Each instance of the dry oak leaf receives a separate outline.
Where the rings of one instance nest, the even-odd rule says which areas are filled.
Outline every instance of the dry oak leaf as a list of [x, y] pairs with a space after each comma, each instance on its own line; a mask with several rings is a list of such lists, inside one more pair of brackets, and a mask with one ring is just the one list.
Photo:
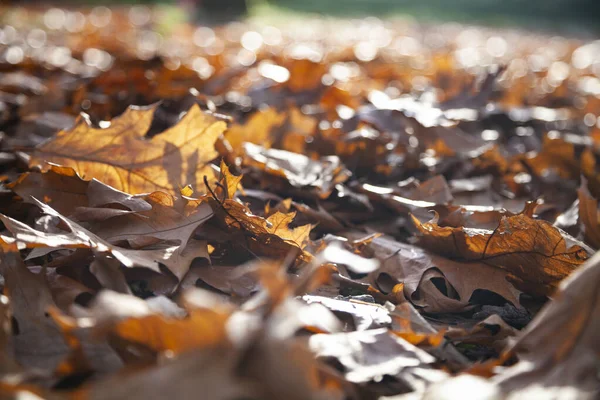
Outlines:
[[45, 203], [50, 205], [61, 214], [67, 215], [81, 221], [101, 220], [128, 213], [149, 210], [153, 207], [144, 200], [144, 196], [134, 196], [117, 190], [95, 179], [88, 181], [83, 180], [73, 168], [54, 165], [50, 165], [49, 169], [43, 173], [35, 172], [28, 172], [21, 175], [15, 182], [7, 186], [16, 193], [26, 202], [37, 204], [34, 199], [43, 199]]
[[[106, 378], [91, 382], [75, 394], [83, 398], [104, 399], [130, 399], [195, 398], [200, 392], [203, 398], [218, 400], [227, 400], [239, 398], [263, 399], [268, 400], [280, 399], [299, 400], [308, 399], [323, 400], [341, 397], [331, 395], [332, 387], [325, 384], [320, 377], [317, 363], [305, 347], [297, 341], [282, 341], [262, 336], [245, 348], [241, 348], [227, 344], [228, 335], [223, 335], [220, 343], [201, 343], [202, 330], [192, 331], [199, 345], [180, 353], [168, 352], [169, 356], [154, 365], [141, 369], [133, 369], [128, 373], [112, 375]], [[237, 321], [228, 320], [227, 333], [247, 330]], [[169, 329], [178, 329], [176, 325]], [[223, 329], [222, 323], [218, 328]]]
[[276, 213], [268, 217], [264, 226], [268, 233], [278, 236], [284, 240], [295, 243], [299, 248], [304, 248], [308, 240], [312, 226], [309, 224], [293, 228], [288, 227], [293, 221], [296, 215], [295, 212], [286, 213], [276, 212]]
[[[309, 240], [309, 235], [313, 226], [309, 224], [292, 228], [288, 225], [293, 221], [295, 213], [275, 213], [267, 219], [252, 213], [249, 208], [237, 200], [227, 199], [220, 201], [207, 196], [216, 216], [211, 220], [211, 224], [216, 224], [228, 234], [223, 238], [228, 241], [236, 237], [228, 235], [243, 234], [241, 238], [238, 235], [237, 240], [242, 239], [246, 243], [242, 245], [255, 254], [278, 258], [284, 258], [292, 252], [297, 252], [302, 259], [309, 260], [313, 257], [308, 252], [303, 251]], [[205, 233], [200, 237], [206, 240], [216, 239], [210, 234]]]
[[[56, 306], [53, 294], [49, 286], [45, 269], [39, 273], [35, 273], [22, 262], [16, 246], [0, 241], [2, 249], [0, 253], [0, 272], [6, 281], [4, 289], [10, 299], [13, 321], [13, 335], [11, 341], [11, 349], [8, 353], [12, 353], [16, 361], [22, 366], [28, 368], [55, 369], [64, 361], [71, 351], [70, 347], [65, 341], [64, 332], [48, 314], [48, 309]], [[76, 335], [83, 339], [82, 348], [87, 359], [92, 363], [93, 367], [103, 370], [119, 368], [121, 364], [116, 355], [105, 343], [86, 340], [83, 330]]]
[[181, 244], [183, 250], [195, 229], [212, 217], [213, 213], [208, 202], [199, 203], [191, 201], [191, 209], [187, 209], [187, 200], [179, 201], [164, 192], [155, 192], [144, 197], [145, 201], [151, 205], [151, 209], [134, 213], [129, 213], [92, 225], [91, 230], [100, 237], [111, 243], [118, 243], [126, 240], [132, 248], [138, 248], [154, 244], [160, 241], [175, 241]]
[[523, 214], [502, 218], [497, 228], [493, 230], [458, 227], [459, 228], [438, 226], [436, 219], [423, 224], [413, 215], [412, 219], [420, 234], [418, 241], [419, 245], [434, 252], [456, 260], [467, 261], [476, 261], [505, 270], [517, 288], [536, 295], [550, 295], [561, 280], [567, 276], [588, 258], [588, 253], [585, 248], [579, 245], [565, 233], [544, 220], [536, 220]]
[[212, 168], [207, 164], [218, 155], [214, 145], [216, 141], [226, 128], [226, 124], [209, 114], [203, 112], [194, 104], [176, 125], [147, 140], [144, 136], [150, 127], [157, 105], [146, 107], [130, 107], [120, 116], [112, 120], [109, 126], [102, 129], [93, 127], [81, 116], [72, 129], [59, 132], [55, 137], [43, 143], [34, 150], [30, 162], [30, 166], [39, 165], [48, 170], [48, 162], [71, 167], [85, 180], [95, 178], [119, 190], [132, 194], [153, 192], [158, 190], [177, 195], [181, 187], [190, 184], [197, 189], [204, 187], [203, 182], [204, 175], [213, 176]]
[[31, 248], [48, 248], [57, 249], [64, 248], [75, 249], [80, 248], [92, 250], [95, 254], [109, 254], [120, 262], [126, 267], [142, 267], [150, 269], [158, 273], [162, 273], [160, 264], [165, 265], [179, 280], [186, 274], [193, 257], [206, 257], [206, 250], [204, 241], [201, 246], [195, 246], [187, 252], [183, 245], [151, 250], [140, 250], [128, 249], [116, 246], [103, 239], [63, 216], [47, 205], [34, 199], [45, 214], [58, 218], [70, 230], [63, 233], [54, 233], [44, 232], [34, 229], [23, 223], [1, 214], [0, 219], [15, 238], [0, 236], [2, 240]]
[[[184, 199], [177, 200], [166, 193], [156, 192], [146, 195], [133, 196], [115, 189], [97, 180], [83, 181], [72, 168], [53, 166], [45, 173], [25, 173], [12, 185], [12, 189], [26, 201], [38, 205], [35, 197], [40, 196], [61, 214], [69, 214], [71, 219], [90, 224], [89, 228], [93, 233], [111, 243], [128, 242], [132, 247], [137, 248], [152, 245], [159, 241], [177, 241], [181, 245], [151, 250], [145, 249], [143, 253], [137, 253], [159, 260], [180, 280], [185, 274], [192, 260], [197, 257], [207, 258], [206, 245], [197, 243], [188, 249], [187, 244], [194, 230], [213, 215], [208, 203], [191, 202]], [[134, 257], [136, 250], [124, 250]]]
[[30, 172], [24, 173], [14, 182], [7, 186], [11, 189], [27, 202], [30, 201], [31, 197], [42, 199], [47, 203], [51, 204], [59, 212], [67, 215], [75, 209], [79, 207], [84, 207], [88, 206], [88, 199], [87, 192], [89, 183], [78, 177], [76, 172], [72, 168], [55, 165], [50, 165], [48, 170], [44, 173]]
[[304, 248], [306, 244], [312, 227], [310, 224], [301, 226], [294, 228], [290, 228], [289, 225], [294, 219], [296, 214], [295, 212], [285, 213], [277, 212], [266, 219], [252, 214], [245, 207], [241, 208], [239, 203], [227, 200], [224, 204], [234, 207], [226, 207], [228, 211], [240, 221], [247, 229], [256, 234], [264, 234], [277, 236], [287, 242], [291, 243], [297, 247]]
[[122, 374], [111, 374], [104, 379], [91, 381], [77, 391], [75, 395], [81, 398], [89, 398], [97, 400], [126, 400], [147, 399], [184, 398], [200, 397], [217, 400], [226, 400], [247, 397], [254, 393], [255, 389], [251, 383], [237, 377], [237, 367], [239, 363], [239, 353], [232, 347], [211, 347], [196, 349], [177, 357], [166, 357], [164, 361], [146, 368]]
[[0, 241], [2, 248], [0, 267], [0, 271], [5, 281], [4, 291], [10, 300], [14, 327], [18, 327], [18, 335], [13, 334], [12, 347], [7, 354], [12, 354], [17, 362], [26, 368], [31, 367], [54, 369], [67, 355], [69, 350], [57, 326], [44, 314], [48, 306], [55, 304], [46, 279], [45, 273], [35, 274], [28, 269], [23, 262], [16, 247]]
[[548, 398], [557, 399], [597, 399], [600, 392], [600, 379], [598, 372], [600, 349], [600, 341], [597, 337], [600, 333], [600, 254], [597, 254], [561, 283], [554, 300], [548, 303], [537, 315], [510, 350], [517, 353], [520, 361], [495, 378], [501, 389], [509, 394], [508, 399]]
[[[450, 259], [436, 255], [415, 246], [399, 242], [385, 236], [373, 239], [370, 247], [381, 261], [381, 268], [369, 274], [368, 281], [385, 293], [392, 293], [401, 282], [404, 294], [410, 302], [424, 311], [432, 313], [447, 312], [463, 312], [472, 309], [474, 305], [471, 300], [477, 290], [489, 291], [499, 295], [514, 305], [519, 306], [519, 292], [506, 280], [508, 272], [479, 262], [466, 263], [454, 261]], [[443, 292], [440, 287], [444, 288]]]

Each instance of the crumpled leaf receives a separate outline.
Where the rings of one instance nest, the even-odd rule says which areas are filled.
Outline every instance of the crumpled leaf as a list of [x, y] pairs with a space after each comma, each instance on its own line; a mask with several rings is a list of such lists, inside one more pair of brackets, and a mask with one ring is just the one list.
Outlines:
[[488, 227], [493, 225], [492, 229], [496, 227], [501, 217], [505, 215], [514, 215], [510, 212], [499, 208], [500, 204], [487, 205], [473, 204], [454, 205], [455, 200], [448, 183], [443, 176], [437, 175], [413, 187], [383, 187], [365, 183], [358, 188], [372, 199], [382, 201], [402, 214], [410, 213], [424, 222], [431, 218], [431, 210], [439, 214], [439, 221], [451, 226]]
[[[181, 279], [186, 272], [190, 265], [181, 266], [177, 260], [170, 261], [171, 256], [179, 254], [185, 250], [185, 246], [173, 246], [169, 248], [150, 250], [133, 250], [120, 247], [111, 244], [74, 222], [69, 220], [44, 203], [36, 201], [43, 212], [57, 218], [68, 227], [69, 231], [64, 233], [49, 233], [36, 230], [20, 222], [0, 214], [0, 218], [13, 235], [15, 239], [3, 236], [3, 240], [22, 244], [29, 248], [44, 247], [53, 248], [65, 248], [74, 249], [81, 248], [88, 249], [100, 254], [109, 254], [121, 262], [124, 266], [129, 267], [140, 266], [150, 269], [161, 274], [160, 264], [163, 263], [169, 267], [180, 266], [171, 270], [175, 276]], [[206, 254], [205, 248], [200, 247], [200, 252], [190, 252], [196, 256]]]
[[[205, 246], [194, 246], [186, 251], [187, 244], [194, 230], [213, 215], [208, 203], [178, 201], [171, 196], [161, 192], [157, 192], [147, 195], [133, 196], [115, 189], [96, 180], [82, 181], [71, 168], [52, 166], [49, 172], [24, 174], [12, 187], [14, 191], [24, 196], [28, 194], [42, 195], [47, 203], [73, 213], [71, 217], [78, 221], [91, 223], [90, 229], [96, 234], [111, 243], [127, 242], [136, 247], [143, 247], [164, 240], [171, 242], [179, 242], [179, 246], [168, 245], [168, 252], [153, 248], [154, 256], [161, 260], [180, 280], [187, 270], [187, 266], [182, 267], [180, 262], [189, 257], [182, 257], [184, 252], [187, 256], [195, 255], [188, 262], [196, 256], [208, 258]], [[37, 205], [35, 197], [27, 197], [27, 201]], [[69, 187], [81, 188], [77, 193]], [[235, 181], [232, 185], [232, 191], [235, 186]], [[43, 184], [36, 187], [36, 183]], [[76, 207], [75, 202], [81, 205]]]
[[513, 216], [503, 217], [498, 227], [492, 231], [483, 229], [442, 227], [434, 221], [422, 224], [419, 220], [413, 217], [413, 222], [420, 232], [418, 244], [435, 252], [459, 260], [480, 262], [507, 271], [518, 287], [539, 295], [549, 295], [562, 279], [579, 266], [589, 257], [586, 249], [571, 240], [568, 235], [544, 221], [533, 219], [523, 214]]
[[52, 320], [45, 313], [48, 307], [54, 304], [44, 273], [36, 274], [30, 272], [20, 259], [15, 249], [11, 252], [3, 251], [2, 258], [2, 274], [6, 281], [6, 292], [11, 301], [11, 309], [16, 322], [16, 331], [13, 338], [14, 354], [15, 360], [25, 367], [35, 367], [53, 370], [66, 358], [69, 348], [59, 330]]
[[309, 339], [309, 345], [311, 349], [319, 358], [334, 359], [342, 365], [345, 378], [351, 382], [362, 383], [379, 380], [386, 376], [398, 379], [405, 385], [405, 390], [420, 391], [429, 384], [443, 379], [447, 376], [444, 372], [433, 369], [431, 365], [435, 360], [432, 356], [405, 341], [384, 328], [375, 329], [345, 333], [312, 335]]
[[192, 203], [188, 210], [185, 202], [178, 204], [175, 198], [163, 192], [154, 192], [143, 199], [152, 206], [150, 210], [128, 213], [92, 225], [91, 229], [100, 237], [111, 243], [117, 243], [126, 241], [133, 247], [141, 247], [161, 241], [179, 242], [184, 248], [192, 234], [198, 227], [212, 217], [213, 213], [208, 202]]
[[[67, 357], [71, 351], [71, 347], [66, 343], [64, 334], [48, 313], [48, 309], [56, 306], [46, 279], [45, 270], [37, 274], [32, 272], [24, 265], [19, 256], [16, 248], [11, 248], [2, 242], [2, 261], [0, 265], [2, 275], [6, 281], [5, 289], [10, 300], [10, 305], [15, 322], [13, 324], [12, 350], [15, 360], [21, 365], [27, 368], [43, 368], [51, 371], [56, 370]], [[105, 370], [111, 370], [120, 366], [120, 362], [105, 343], [86, 340], [83, 343], [83, 350], [86, 356], [94, 363], [94, 367]], [[83, 331], [78, 335], [86, 335]]]
[[[242, 204], [234, 200], [227, 199], [221, 203], [224, 211], [221, 216], [224, 222], [229, 229], [233, 229], [240, 230], [246, 234], [245, 238], [253, 249], [264, 254], [277, 254], [282, 257], [286, 256], [290, 250], [296, 249], [301, 250], [305, 247], [312, 227], [310, 224], [291, 228], [289, 226], [293, 221], [295, 216], [295, 212], [287, 213], [282, 213], [278, 212], [265, 219], [259, 216], [252, 214], [250, 210]], [[218, 208], [215, 208], [217, 214], [220, 214]]]
[[432, 254], [420, 248], [391, 240], [385, 237], [373, 239], [371, 247], [382, 263], [381, 267], [369, 275], [369, 281], [385, 293], [394, 292], [398, 284], [408, 300], [418, 307], [427, 312], [461, 312], [471, 309], [475, 304], [471, 302], [475, 292], [481, 290], [489, 291], [499, 295], [516, 306], [520, 306], [519, 297], [519, 291], [506, 279], [508, 275], [506, 271], [478, 262], [465, 263], [456, 261]]
[[243, 147], [245, 152], [244, 163], [255, 167], [271, 175], [285, 179], [291, 185], [296, 188], [308, 188], [315, 192], [319, 197], [324, 198], [328, 197], [336, 184], [346, 181], [350, 174], [342, 164], [337, 156], [324, 157], [317, 161], [312, 160], [304, 155], [276, 149], [269, 149], [250, 143], [244, 143]]
[[600, 331], [600, 255], [596, 254], [581, 267], [561, 283], [555, 298], [542, 310], [525, 330], [510, 351], [519, 355], [519, 362], [499, 375], [494, 380], [511, 399], [531, 398], [530, 396], [558, 399], [588, 399], [597, 398], [600, 386], [597, 372], [600, 343], [597, 339]]
[[337, 314], [347, 315], [352, 318], [354, 325], [354, 330], [359, 331], [384, 327], [390, 327], [392, 320], [387, 309], [377, 304], [373, 304], [359, 301], [337, 299], [333, 299], [321, 296], [305, 295], [301, 299], [309, 304], [320, 304]]
[[144, 196], [134, 196], [117, 190], [95, 179], [88, 181], [82, 180], [73, 168], [54, 165], [50, 165], [49, 169], [43, 173], [35, 172], [23, 173], [16, 182], [11, 183], [9, 187], [26, 201], [35, 204], [31, 199], [41, 199], [62, 214], [71, 215], [79, 220], [101, 220], [132, 212], [149, 210], [152, 206], [144, 200]]
[[203, 113], [197, 105], [193, 105], [179, 122], [173, 127], [147, 140], [143, 138], [150, 126], [156, 107], [152, 106], [145, 108], [131, 107], [122, 115], [112, 120], [107, 128], [101, 129], [92, 127], [81, 116], [72, 130], [59, 132], [55, 137], [37, 147], [33, 153], [30, 162], [31, 166], [40, 165], [45, 169], [49, 169], [48, 162], [71, 167], [84, 179], [95, 178], [119, 190], [133, 194], [152, 192], [158, 190], [177, 195], [181, 187], [190, 184], [197, 190], [203, 188], [204, 175], [212, 176], [212, 170], [208, 163], [218, 155], [213, 145], [226, 128], [225, 123], [206, 113]]
[[40, 199], [56, 208], [60, 213], [68, 213], [78, 207], [84, 207], [88, 206], [88, 198], [87, 194], [88, 186], [88, 182], [78, 179], [77, 173], [71, 168], [51, 165], [45, 173], [39, 173], [31, 172], [22, 174], [17, 181], [13, 182], [9, 187], [26, 201], [30, 201], [31, 197]]
[[392, 307], [388, 304], [385, 305], [390, 311], [390, 316], [392, 320], [391, 330], [397, 335], [410, 343], [423, 349], [438, 359], [445, 359], [450, 370], [461, 370], [469, 365], [469, 361], [445, 338], [446, 331], [446, 327], [442, 326], [439, 330], [433, 327], [417, 310], [410, 302], [404, 302]]
[[461, 343], [483, 345], [489, 346], [498, 352], [498, 354], [510, 344], [512, 344], [511, 339], [512, 341], [519, 331], [509, 325], [498, 315], [494, 314], [476, 324], [468, 329], [456, 327], [450, 327], [444, 336], [449, 339], [454, 343]]

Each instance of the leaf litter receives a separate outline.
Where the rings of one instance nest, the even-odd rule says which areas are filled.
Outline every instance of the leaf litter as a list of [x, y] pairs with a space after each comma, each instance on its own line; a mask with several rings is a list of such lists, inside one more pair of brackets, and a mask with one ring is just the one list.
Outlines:
[[599, 395], [598, 302], [600, 227], [598, 166], [598, 43], [474, 28], [412, 25], [397, 21], [303, 21], [280, 25], [254, 21], [197, 27], [183, 23], [172, 29], [160, 28], [161, 10], [142, 7], [112, 11], [101, 7], [79, 11], [26, 9], [20, 14], [9, 8], [0, 30], [0, 218], [1, 222], [0, 375], [2, 397], [80, 398], [190, 398], [199, 396], [214, 399], [459, 399], [476, 392], [482, 398], [595, 398]]

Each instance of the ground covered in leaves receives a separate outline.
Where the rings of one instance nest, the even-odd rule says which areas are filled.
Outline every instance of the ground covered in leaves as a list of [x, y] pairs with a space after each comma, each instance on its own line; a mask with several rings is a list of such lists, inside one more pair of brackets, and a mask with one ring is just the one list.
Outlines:
[[161, 24], [162, 13], [141, 7], [117, 10], [100, 7], [83, 11], [4, 9], [0, 35], [0, 208], [1, 232], [0, 392], [5, 399], [25, 394], [47, 398], [386, 399], [539, 398], [596, 398], [600, 384], [600, 258], [592, 256], [599, 245], [600, 43], [510, 31], [497, 31], [453, 25], [428, 26], [375, 20], [281, 22], [272, 25], [236, 22], [217, 27]]

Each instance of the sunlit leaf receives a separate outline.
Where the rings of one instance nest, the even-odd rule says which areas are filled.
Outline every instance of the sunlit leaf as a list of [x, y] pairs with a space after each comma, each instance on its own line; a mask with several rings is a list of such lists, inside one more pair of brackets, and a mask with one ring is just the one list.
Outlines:
[[174, 194], [179, 193], [179, 188], [189, 184], [198, 189], [202, 189], [204, 176], [212, 174], [212, 169], [206, 164], [218, 156], [213, 144], [226, 128], [225, 123], [208, 114], [202, 112], [195, 104], [175, 126], [147, 140], [143, 137], [150, 127], [157, 106], [144, 108], [134, 107], [128, 108], [126, 112], [113, 120], [107, 128], [93, 128], [82, 116], [71, 130], [61, 131], [53, 138], [36, 148], [30, 161], [30, 165], [40, 165], [47, 170], [49, 162], [73, 168], [84, 179], [95, 178], [119, 190], [133, 194], [150, 192], [160, 190]]

